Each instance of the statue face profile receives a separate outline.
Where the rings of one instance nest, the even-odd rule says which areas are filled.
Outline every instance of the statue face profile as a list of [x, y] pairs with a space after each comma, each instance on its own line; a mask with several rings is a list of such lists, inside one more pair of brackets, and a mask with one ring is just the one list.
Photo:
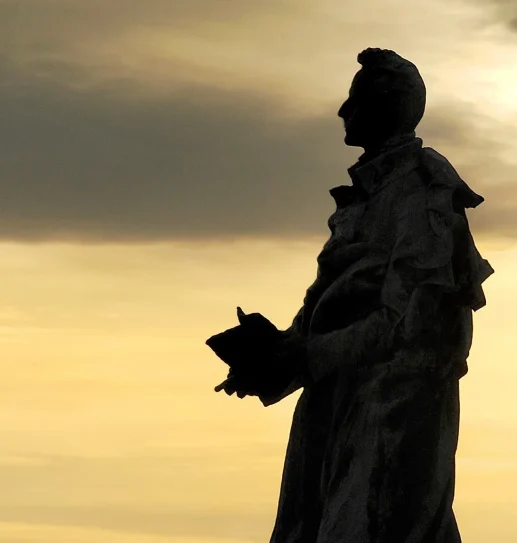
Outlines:
[[366, 130], [365, 121], [365, 110], [364, 97], [361, 92], [361, 72], [359, 71], [354, 78], [349, 93], [348, 99], [343, 103], [338, 112], [338, 116], [342, 119], [344, 124], [345, 136], [344, 140], [346, 145], [362, 147], [365, 140], [365, 134]]
[[367, 148], [377, 146], [396, 133], [391, 118], [389, 106], [378, 91], [374, 87], [372, 80], [366, 76], [361, 69], [354, 77], [351, 86], [348, 99], [344, 102], [338, 112], [338, 116], [344, 121], [345, 136], [344, 140], [346, 145]]

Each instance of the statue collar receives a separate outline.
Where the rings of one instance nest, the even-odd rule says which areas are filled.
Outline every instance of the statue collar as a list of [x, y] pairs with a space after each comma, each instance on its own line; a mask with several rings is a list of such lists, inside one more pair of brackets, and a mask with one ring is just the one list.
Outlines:
[[420, 165], [420, 152], [423, 143], [421, 138], [417, 137], [405, 138], [403, 143], [385, 148], [377, 156], [365, 161], [366, 152], [360, 156], [357, 162], [347, 170], [352, 180], [352, 185], [344, 185], [335, 187], [329, 191], [336, 201], [339, 208], [360, 196], [365, 199], [370, 197], [391, 182], [407, 174]]

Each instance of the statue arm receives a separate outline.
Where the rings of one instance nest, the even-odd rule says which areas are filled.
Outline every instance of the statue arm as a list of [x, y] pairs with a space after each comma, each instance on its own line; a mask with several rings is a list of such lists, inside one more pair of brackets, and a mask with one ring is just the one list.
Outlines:
[[444, 293], [455, 291], [455, 282], [452, 267], [452, 244], [445, 254], [439, 240], [427, 238], [426, 210], [419, 194], [415, 194], [413, 200], [408, 200], [398, 209], [395, 224], [395, 239], [381, 290], [379, 307], [364, 318], [344, 328], [321, 334], [309, 335], [305, 344], [304, 370], [307, 381], [313, 385], [339, 368], [348, 367], [352, 372], [357, 368], [388, 361], [393, 353], [402, 346], [412, 344], [432, 346], [439, 336], [439, 325], [441, 314], [445, 307]]
[[388, 307], [384, 307], [373, 312], [365, 318], [343, 329], [338, 329], [328, 333], [313, 335], [307, 340], [306, 349], [306, 374], [313, 385], [336, 370], [345, 367], [353, 370], [372, 362], [385, 360], [394, 349], [396, 332], [402, 318], [401, 314]]
[[[272, 394], [266, 394], [266, 393], [258, 395], [260, 402], [266, 407], [277, 403], [293, 393], [303, 387], [303, 381], [299, 375], [295, 375], [285, 389], [278, 393]], [[286, 335], [297, 335], [301, 336], [301, 330], [303, 315], [303, 305], [297, 313], [293, 320], [291, 325], [283, 332]], [[271, 378], [274, 379], [274, 374]]]
[[[398, 231], [381, 290], [381, 306], [366, 317], [344, 328], [321, 334], [311, 334], [307, 337], [301, 337], [301, 327], [303, 312], [302, 307], [285, 333], [294, 335], [299, 334], [304, 348], [300, 357], [298, 371], [288, 387], [280, 394], [273, 396], [258, 396], [266, 407], [279, 401], [305, 385], [313, 385], [340, 367], [346, 366], [352, 369], [370, 361], [384, 359], [400, 342], [400, 329], [403, 323], [404, 314], [417, 281], [406, 265], [407, 259], [403, 256], [404, 248], [407, 243], [404, 228], [408, 227], [407, 221], [397, 221]], [[423, 291], [415, 299], [422, 299]]]

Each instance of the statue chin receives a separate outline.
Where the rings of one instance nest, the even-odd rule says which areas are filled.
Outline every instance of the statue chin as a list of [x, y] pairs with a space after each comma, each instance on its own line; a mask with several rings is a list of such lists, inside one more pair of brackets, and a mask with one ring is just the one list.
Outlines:
[[347, 146], [364, 147], [363, 146], [358, 139], [359, 138], [354, 137], [354, 134], [349, 133], [345, 133], [345, 136], [344, 141]]

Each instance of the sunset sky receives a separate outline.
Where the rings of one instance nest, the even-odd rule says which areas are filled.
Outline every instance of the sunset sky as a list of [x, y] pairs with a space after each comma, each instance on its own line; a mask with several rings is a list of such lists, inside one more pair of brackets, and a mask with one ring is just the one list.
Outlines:
[[462, 413], [455, 508], [464, 543], [517, 542], [517, 328], [513, 327], [517, 304], [517, 0], [172, 0], [0, 0], [1, 275], [0, 334], [3, 368], [0, 390], [0, 542], [8, 543], [267, 543], [273, 528], [286, 443], [297, 393], [267, 409], [255, 398], [240, 399], [212, 392], [227, 370], [204, 343], [209, 336], [237, 324], [236, 307], [263, 313], [281, 329], [289, 326], [316, 274], [316, 257], [329, 234], [327, 219], [336, 207], [328, 189], [349, 182], [346, 170], [363, 150], [344, 147], [342, 124], [336, 115], [357, 69], [357, 54], [366, 47], [390, 48], [417, 64], [428, 88], [428, 106], [417, 135], [450, 160], [464, 180], [487, 201], [468, 215], [477, 246], [496, 271], [484, 284], [488, 305], [474, 315], [474, 343], [469, 360], [470, 372], [461, 380]]

